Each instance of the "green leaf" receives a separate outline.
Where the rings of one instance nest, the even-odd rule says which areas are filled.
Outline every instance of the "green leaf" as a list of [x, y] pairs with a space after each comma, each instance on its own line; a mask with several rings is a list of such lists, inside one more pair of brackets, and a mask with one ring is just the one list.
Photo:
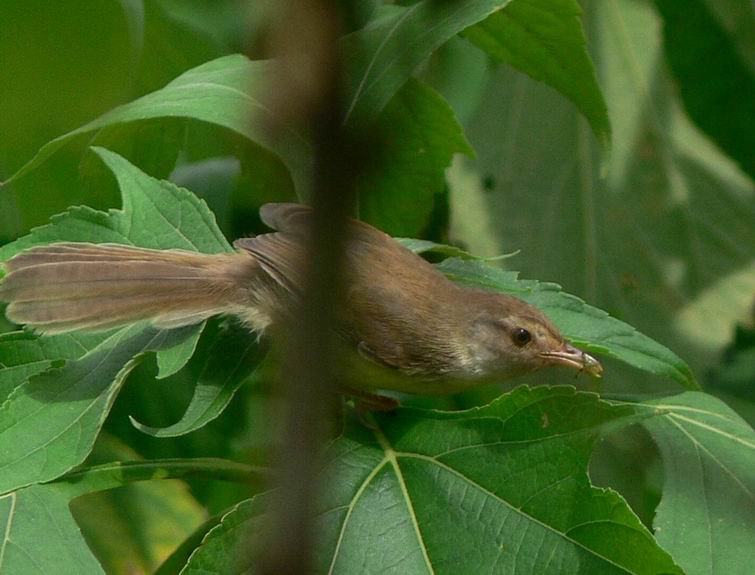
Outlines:
[[482, 20], [498, 9], [508, 4], [511, 0], [465, 0], [439, 3], [432, 0], [424, 0], [407, 7], [392, 6], [362, 29], [345, 37], [342, 42], [348, 74], [347, 122], [356, 125], [370, 124], [383, 109], [420, 64], [426, 60], [435, 50], [464, 29]]
[[[691, 119], [727, 153], [738, 162], [744, 171], [755, 179], [755, 68], [738, 49], [736, 36], [729, 33], [716, 15], [716, 10], [723, 10], [704, 0], [655, 0], [664, 22], [664, 41], [665, 51], [686, 109]], [[752, 3], [746, 0], [734, 1], [728, 0], [725, 4], [739, 9], [751, 28], [755, 25]]]
[[[206, 532], [199, 545], [189, 557], [187, 562], [180, 571], [180, 575], [225, 575], [241, 573], [251, 574], [256, 573], [250, 559], [257, 557], [264, 540], [264, 536], [269, 530], [269, 522], [270, 493], [263, 493], [240, 503], [226, 513]], [[239, 553], [236, 549], [243, 549], [243, 553]], [[168, 571], [174, 573], [179, 571]]]
[[133, 461], [115, 461], [76, 470], [59, 478], [48, 485], [53, 485], [70, 499], [85, 495], [115, 488], [135, 482], [159, 479], [183, 479], [192, 478], [221, 480], [249, 484], [259, 484], [268, 479], [270, 473], [265, 469], [218, 458], [176, 458], [172, 459], [137, 460]]
[[[459, 2], [438, 3], [433, 0], [425, 0], [406, 7], [392, 7], [361, 30], [346, 37], [343, 44], [350, 69], [349, 100], [347, 119], [357, 124], [370, 123], [422, 62], [444, 43], [463, 31], [490, 53], [521, 68], [524, 72], [548, 83], [571, 99], [590, 120], [597, 134], [606, 141], [610, 138], [610, 125], [603, 100], [585, 45], [585, 39], [579, 19], [579, 7], [574, 0], [559, 0], [556, 10], [550, 0], [463, 0]], [[482, 38], [483, 31], [492, 37]]]
[[264, 140], [262, 131], [254, 127], [256, 123], [252, 122], [252, 112], [265, 112], [256, 95], [263, 89], [271, 68], [269, 61], [252, 62], [239, 54], [219, 58], [191, 69], [178, 77], [161, 89], [113, 109], [96, 119], [45, 144], [30, 161], [2, 185], [8, 184], [22, 177], [40, 165], [66, 144], [83, 135], [128, 122], [168, 117], [188, 118], [205, 122], [232, 130], [254, 141]]
[[644, 424], [660, 448], [665, 472], [665, 483], [661, 502], [656, 512], [654, 526], [659, 544], [671, 554], [688, 575], [747, 573], [751, 569], [752, 551], [755, 547], [755, 431], [731, 409], [718, 399], [702, 393], [687, 392], [677, 396], [646, 402], [651, 408], [667, 411], [666, 415], [648, 420]]
[[[158, 352], [160, 375], [165, 376], [180, 369], [189, 360], [202, 325], [166, 332], [136, 324], [118, 331], [95, 335], [42, 337], [37, 344], [24, 339], [13, 344], [38, 348], [21, 352], [10, 365], [15, 373], [0, 369], [0, 382], [6, 390], [14, 389], [0, 409], [0, 493], [54, 478], [84, 461], [127, 373], [135, 366], [134, 357], [149, 351]], [[0, 260], [4, 260], [33, 245], [62, 241], [115, 242], [154, 248], [178, 248], [215, 253], [233, 250], [220, 231], [205, 204], [187, 191], [149, 177], [111, 151], [96, 150], [116, 176], [123, 196], [123, 209], [104, 213], [86, 208], [77, 208], [54, 218], [51, 224], [35, 229], [31, 234], [0, 248]], [[71, 348], [77, 340], [87, 342], [82, 356]], [[33, 376], [21, 383], [18, 374]]]
[[146, 352], [171, 347], [181, 342], [194, 332], [195, 326], [169, 331], [158, 331], [139, 324], [115, 332], [78, 360], [69, 361], [64, 367], [48, 371], [32, 377], [14, 390], [0, 408], [0, 494], [25, 486], [56, 478], [83, 461], [87, 456], [124, 380], [136, 363], [135, 357]]
[[102, 148], [93, 148], [115, 175], [123, 196], [123, 211], [119, 213], [110, 212], [111, 216], [117, 216], [120, 230], [138, 246], [153, 248], [176, 248], [207, 253], [233, 252], [232, 248], [217, 226], [214, 216], [205, 203], [189, 191], [167, 182], [154, 179], [140, 171], [121, 156]]
[[43, 485], [37, 485], [0, 497], [0, 531], [4, 534], [0, 546], [0, 571], [5, 575], [47, 575], [53, 573], [63, 575], [104, 575], [104, 571], [87, 546], [69, 510], [67, 497], [54, 488]]
[[0, 180], [4, 179], [48, 140], [58, 134], [63, 133], [100, 114], [128, 98], [138, 72], [141, 25], [138, 2], [110, 0], [96, 4], [89, 2], [66, 6], [61, 4], [47, 5], [37, 0], [22, 6], [3, 3], [0, 7], [0, 53], [14, 55], [4, 60], [0, 72], [0, 81], [4, 87], [0, 120]]
[[[438, 4], [430, 0], [425, 0], [408, 7], [393, 7], [361, 29], [345, 37], [342, 44], [350, 73], [348, 83], [348, 120], [371, 123], [409, 78], [415, 69], [439, 47], [464, 29], [484, 19], [497, 10], [509, 4], [509, 0], [467, 0], [453, 4]], [[240, 54], [222, 57], [187, 71], [161, 89], [112, 110], [92, 121], [51, 141], [39, 150], [36, 156], [10, 178], [6, 183], [16, 180], [38, 166], [65, 144], [78, 136], [122, 123], [166, 117], [190, 118], [230, 129], [256, 142], [265, 142], [265, 135], [251, 119], [266, 111], [259, 97], [264, 91], [273, 63], [269, 61], [251, 62]]]
[[450, 40], [434, 53], [422, 71], [418, 72], [418, 77], [435, 89], [445, 98], [461, 122], [466, 122], [479, 106], [486, 85], [489, 80], [493, 68], [489, 56], [477, 46], [458, 36]]
[[[316, 508], [319, 543], [315, 551], [315, 573], [471, 573], [494, 572], [519, 573], [681, 573], [616, 492], [591, 487], [585, 470], [590, 454], [601, 433], [638, 420], [634, 408], [610, 406], [590, 393], [578, 393], [566, 386], [553, 388], [519, 388], [484, 407], [464, 412], [430, 412], [406, 409], [374, 419], [372, 430], [356, 424], [330, 446], [320, 483], [324, 489]], [[241, 504], [223, 518], [222, 523], [208, 534], [185, 568], [184, 574], [254, 572], [247, 563], [233, 564], [240, 559], [251, 562], [266, 538], [270, 493]], [[243, 557], [227, 552], [243, 542]]]
[[240, 387], [247, 382], [248, 377], [258, 365], [261, 355], [260, 350], [259, 337], [244, 327], [234, 323], [225, 325], [211, 335], [211, 342], [188, 365], [186, 369], [197, 373], [195, 390], [190, 403], [180, 421], [163, 428], [152, 427], [142, 424], [132, 417], [131, 422], [136, 428], [145, 433], [157, 437], [173, 437], [190, 433], [204, 426], [222, 413]]
[[63, 241], [111, 243], [131, 244], [132, 242], [121, 229], [120, 218], [120, 212], [116, 211], [105, 213], [83, 206], [70, 207], [65, 213], [56, 215], [50, 218], [51, 223], [33, 229], [31, 233], [1, 247], [0, 248], [0, 261], [6, 261], [18, 253], [33, 246]]
[[421, 234], [427, 226], [434, 207], [435, 198], [445, 187], [444, 173], [455, 153], [474, 155], [453, 112], [443, 98], [432, 89], [416, 80], [409, 80], [393, 98], [379, 116], [372, 140], [379, 154], [373, 156], [358, 184], [360, 218], [368, 222], [389, 234], [412, 236]]
[[438, 268], [452, 279], [467, 284], [503, 292], [516, 296], [534, 305], [543, 311], [573, 343], [588, 350], [614, 357], [644, 371], [668, 377], [691, 389], [700, 389], [686, 363], [666, 347], [644, 335], [631, 326], [586, 303], [577, 297], [563, 292], [558, 284], [518, 279], [518, 273], [496, 269], [479, 262], [451, 259], [443, 262]]
[[188, 362], [194, 353], [198, 342], [203, 330], [197, 330], [191, 336], [181, 343], [173, 347], [160, 351], [157, 355], [157, 360], [158, 370], [157, 379], [163, 379], [169, 377], [182, 369]]
[[215, 223], [215, 219], [204, 202], [191, 193], [168, 182], [157, 180], [143, 173], [119, 155], [102, 148], [93, 149], [113, 172], [118, 182], [123, 200], [123, 209], [100, 212], [84, 206], [71, 208], [67, 213], [52, 216], [50, 224], [36, 228], [30, 234], [0, 248], [0, 261], [6, 261], [16, 254], [32, 246], [61, 241], [128, 244], [151, 248], [176, 248], [209, 253], [219, 253], [233, 250]]
[[576, 0], [513, 0], [505, 7], [464, 32], [465, 36], [496, 59], [508, 63], [533, 78], [544, 82], [557, 90], [571, 100], [588, 120], [595, 134], [605, 147], [610, 146], [611, 128], [606, 107], [586, 45], [586, 40], [580, 19], [582, 11]]
[[42, 372], [51, 367], [61, 367], [64, 360], [77, 359], [97, 345], [101, 340], [101, 336], [92, 334], [72, 333], [42, 338], [23, 332], [12, 332], [0, 335], [0, 402], [4, 401], [13, 390], [34, 375]]

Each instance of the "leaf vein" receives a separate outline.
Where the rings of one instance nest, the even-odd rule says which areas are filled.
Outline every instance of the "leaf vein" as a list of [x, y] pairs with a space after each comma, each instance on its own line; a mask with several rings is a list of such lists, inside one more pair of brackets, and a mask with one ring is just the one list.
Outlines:
[[613, 560], [586, 546], [580, 542], [559, 531], [553, 527], [528, 514], [510, 503], [457, 470], [431, 457], [418, 454], [403, 452], [396, 452], [394, 456], [420, 459], [439, 466], [446, 471], [475, 487], [488, 496], [527, 518], [529, 520], [539, 525], [548, 531], [552, 532], [565, 539], [571, 543], [617, 568], [627, 573], [632, 573], [621, 565], [617, 564]]

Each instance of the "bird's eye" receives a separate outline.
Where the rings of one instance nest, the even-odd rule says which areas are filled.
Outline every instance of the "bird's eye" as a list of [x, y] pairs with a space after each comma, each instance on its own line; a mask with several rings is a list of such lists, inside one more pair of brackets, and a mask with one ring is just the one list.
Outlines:
[[520, 327], [514, 329], [512, 336], [513, 340], [516, 345], [521, 347], [527, 344], [532, 340], [530, 332], [526, 329]]

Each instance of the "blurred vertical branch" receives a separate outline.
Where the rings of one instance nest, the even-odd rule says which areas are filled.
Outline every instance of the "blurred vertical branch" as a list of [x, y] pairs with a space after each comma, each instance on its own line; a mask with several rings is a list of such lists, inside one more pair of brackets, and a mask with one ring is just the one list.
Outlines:
[[272, 575], [310, 573], [313, 543], [312, 508], [318, 492], [316, 466], [326, 432], [330, 402], [335, 400], [336, 359], [333, 348], [335, 332], [332, 328], [343, 281], [342, 270], [347, 241], [347, 220], [356, 203], [355, 185], [360, 165], [360, 148], [352, 132], [344, 128], [343, 65], [337, 41], [343, 30], [348, 4], [332, 0], [291, 0], [280, 21], [271, 32], [273, 52], [281, 64], [270, 103], [279, 126], [294, 124], [310, 135], [314, 153], [311, 203], [315, 211], [309, 233], [306, 283], [297, 322], [288, 335], [280, 379], [286, 395], [284, 435], [278, 457], [279, 479], [269, 538], [257, 560], [260, 572]]

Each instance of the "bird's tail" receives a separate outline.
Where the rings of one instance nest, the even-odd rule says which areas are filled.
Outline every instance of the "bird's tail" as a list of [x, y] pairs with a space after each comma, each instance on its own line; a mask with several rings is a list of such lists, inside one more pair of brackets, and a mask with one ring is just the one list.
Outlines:
[[194, 324], [216, 314], [237, 312], [244, 305], [247, 286], [259, 267], [252, 255], [239, 253], [206, 254], [177, 250], [155, 250], [113, 244], [58, 243], [27, 249], [4, 264], [7, 274], [0, 284], [0, 300], [9, 302], [6, 314], [12, 322], [25, 324], [45, 334], [79, 329], [102, 330], [149, 318], [156, 327], [171, 328]]

